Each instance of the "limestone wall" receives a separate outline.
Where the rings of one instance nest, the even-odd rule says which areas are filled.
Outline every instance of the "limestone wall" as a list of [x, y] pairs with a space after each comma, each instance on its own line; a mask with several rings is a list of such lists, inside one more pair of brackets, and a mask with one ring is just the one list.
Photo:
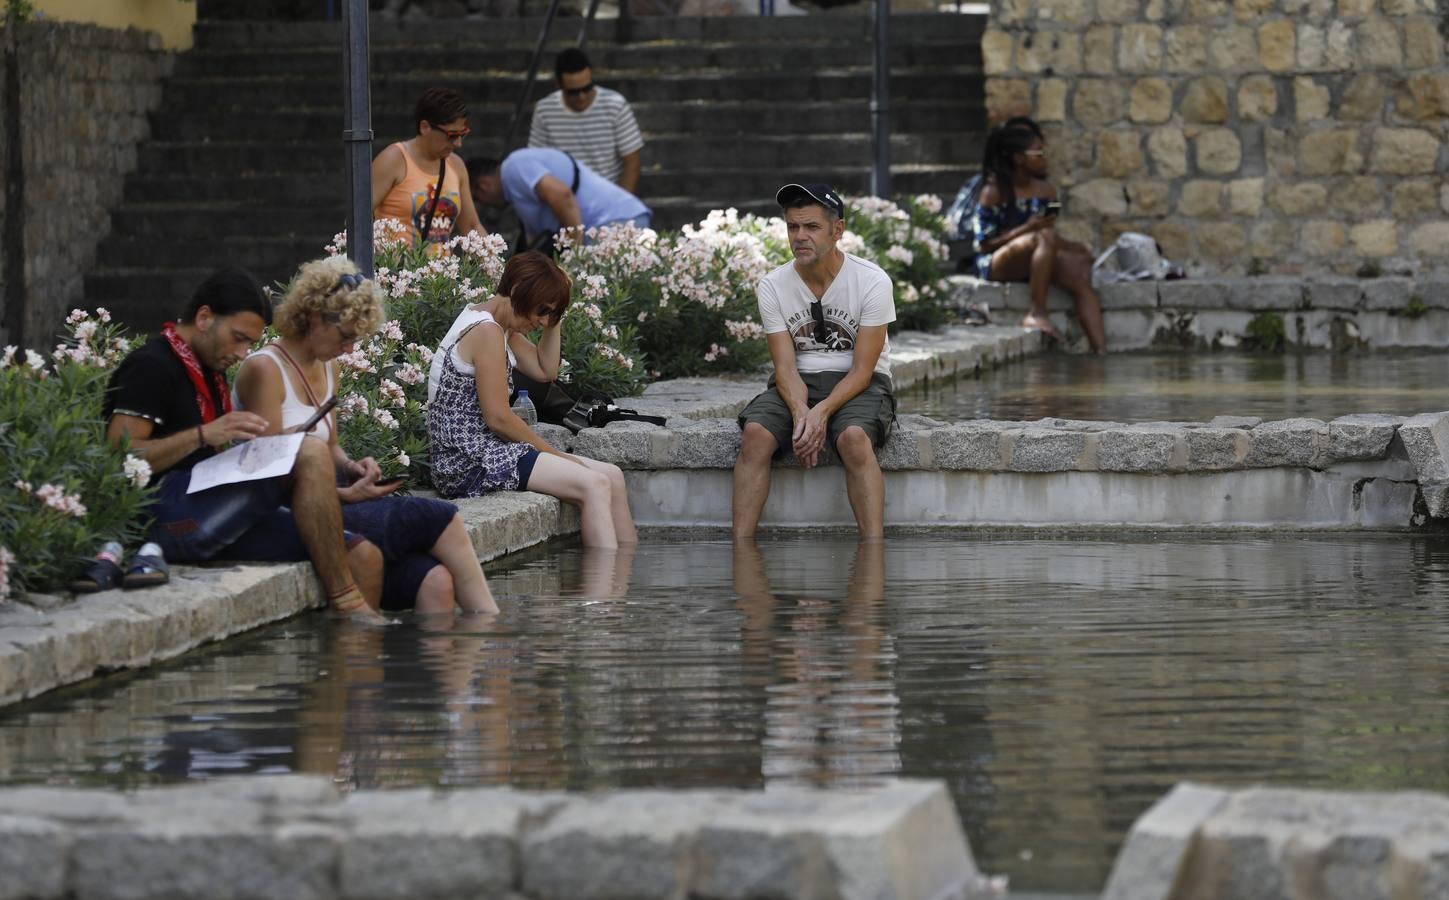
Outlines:
[[[18, 35], [21, 90], [20, 141], [25, 172], [25, 240], [28, 313], [24, 327], [26, 344], [44, 349], [68, 310], [83, 301], [83, 273], [94, 261], [98, 243], [110, 230], [109, 210], [121, 199], [125, 175], [136, 167], [138, 144], [150, 134], [147, 114], [157, 108], [161, 95], [160, 80], [169, 73], [174, 59], [154, 32], [109, 29], [90, 25], [39, 20], [21, 25]], [[8, 136], [0, 133], [0, 144], [9, 144]]]
[[1412, 272], [1449, 264], [1449, 152], [1449, 68], [1443, 59], [1449, 12], [1444, 0], [996, 0], [983, 42], [988, 114], [993, 122], [1028, 113], [1047, 126], [1053, 178], [1067, 198], [1062, 231], [1100, 247], [1126, 229], [1153, 233], [1170, 257], [1221, 273]]

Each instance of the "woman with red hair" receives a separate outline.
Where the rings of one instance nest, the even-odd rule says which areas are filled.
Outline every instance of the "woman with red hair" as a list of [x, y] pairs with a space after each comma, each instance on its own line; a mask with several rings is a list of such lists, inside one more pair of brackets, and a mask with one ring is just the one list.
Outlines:
[[[560, 370], [561, 322], [571, 298], [571, 281], [552, 259], [534, 250], [511, 257], [492, 299], [466, 307], [453, 323], [434, 357], [430, 368], [428, 421], [433, 483], [444, 498], [475, 496], [502, 490], [533, 490], [579, 505], [584, 546], [611, 548], [638, 542], [621, 470], [614, 465], [565, 453], [547, 443], [511, 409], [515, 368], [538, 382], [552, 381]], [[528, 333], [542, 328], [538, 344], [528, 339]]]

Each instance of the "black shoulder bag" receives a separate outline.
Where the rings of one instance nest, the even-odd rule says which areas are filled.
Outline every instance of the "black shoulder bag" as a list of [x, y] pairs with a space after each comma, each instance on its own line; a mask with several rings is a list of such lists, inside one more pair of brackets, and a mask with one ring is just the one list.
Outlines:
[[414, 223], [418, 238], [418, 247], [421, 248], [427, 244], [433, 218], [440, 200], [446, 173], [446, 156], [440, 162], [438, 181], [425, 214], [420, 218], [415, 216]]

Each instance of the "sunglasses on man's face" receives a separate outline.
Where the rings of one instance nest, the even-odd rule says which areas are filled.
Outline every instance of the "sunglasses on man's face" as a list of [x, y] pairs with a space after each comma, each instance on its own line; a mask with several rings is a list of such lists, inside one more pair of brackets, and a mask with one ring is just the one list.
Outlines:
[[814, 337], [817, 344], [824, 345], [828, 344], [829, 333], [826, 327], [826, 322], [821, 301], [817, 300], [810, 304], [811, 315], [814, 320]]
[[563, 94], [567, 96], [582, 96], [592, 92], [595, 88], [595, 84], [591, 82], [578, 88], [562, 88]]

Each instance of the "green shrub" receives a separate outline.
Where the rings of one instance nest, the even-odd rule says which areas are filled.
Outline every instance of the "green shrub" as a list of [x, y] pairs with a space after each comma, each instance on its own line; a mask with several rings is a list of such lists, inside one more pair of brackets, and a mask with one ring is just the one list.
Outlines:
[[8, 347], [0, 361], [0, 478], [5, 486], [0, 503], [0, 600], [13, 590], [52, 591], [68, 583], [107, 539], [132, 544], [140, 540], [148, 523], [144, 516], [149, 465], [106, 443], [102, 418], [105, 388], [112, 367], [130, 347], [102, 309], [94, 319], [77, 309], [68, 319], [69, 335], [48, 360], [38, 352]]

